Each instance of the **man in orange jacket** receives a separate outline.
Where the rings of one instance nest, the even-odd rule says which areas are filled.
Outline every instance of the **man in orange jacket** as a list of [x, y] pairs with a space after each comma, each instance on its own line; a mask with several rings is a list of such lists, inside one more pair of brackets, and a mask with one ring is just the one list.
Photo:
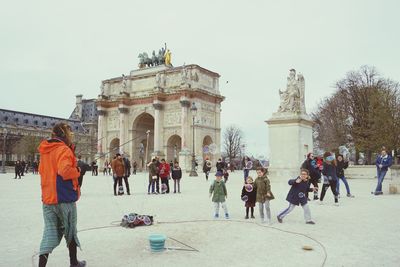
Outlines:
[[46, 266], [49, 255], [59, 244], [64, 235], [69, 249], [70, 267], [81, 267], [86, 266], [86, 261], [77, 261], [77, 248], [80, 244], [77, 235], [77, 211], [75, 202], [79, 199], [80, 191], [78, 180], [80, 172], [74, 153], [74, 147], [72, 143], [73, 137], [73, 133], [69, 125], [65, 123], [59, 123], [54, 126], [52, 133], [52, 138], [41, 142], [38, 149], [40, 153], [40, 160], [39, 171], [41, 178], [42, 199], [43, 205], [44, 229], [43, 236], [40, 247], [39, 258], [39, 267]]

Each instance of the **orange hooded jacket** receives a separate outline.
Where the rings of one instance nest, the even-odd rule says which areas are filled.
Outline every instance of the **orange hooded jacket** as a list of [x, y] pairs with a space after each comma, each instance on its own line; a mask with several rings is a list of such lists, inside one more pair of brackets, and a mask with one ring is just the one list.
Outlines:
[[47, 140], [41, 142], [38, 149], [40, 156], [39, 172], [41, 176], [42, 202], [45, 204], [51, 204], [75, 202], [79, 199], [80, 193], [78, 182], [78, 178], [80, 174], [77, 167], [77, 162], [74, 153], [71, 148], [66, 145], [62, 140], [54, 138]]

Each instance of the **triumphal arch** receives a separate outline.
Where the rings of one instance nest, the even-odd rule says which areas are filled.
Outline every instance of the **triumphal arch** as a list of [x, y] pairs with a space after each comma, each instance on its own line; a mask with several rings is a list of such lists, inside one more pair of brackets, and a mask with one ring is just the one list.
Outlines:
[[186, 65], [174, 67], [170, 64], [158, 64], [147, 66], [141, 62], [138, 69], [132, 71], [127, 75], [103, 80], [101, 84], [101, 93], [97, 99], [98, 119], [98, 141], [99, 165], [103, 164], [104, 160], [111, 159], [115, 153], [121, 152], [129, 156], [131, 160], [136, 160], [139, 168], [143, 168], [155, 154], [169, 161], [178, 160], [183, 170], [190, 170], [192, 153], [195, 152], [197, 161], [201, 164], [202, 159], [209, 157], [214, 163], [220, 156], [220, 146], [221, 136], [220, 121], [221, 103], [224, 99], [219, 90], [219, 74], [196, 65]]

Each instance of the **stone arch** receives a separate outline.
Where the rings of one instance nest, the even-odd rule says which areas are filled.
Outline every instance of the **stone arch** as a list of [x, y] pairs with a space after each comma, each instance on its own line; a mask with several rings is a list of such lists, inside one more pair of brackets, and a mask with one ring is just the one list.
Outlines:
[[115, 138], [111, 140], [109, 147], [109, 156], [110, 160], [112, 160], [117, 152], [118, 153], [119, 153], [120, 147], [120, 140], [119, 138]]
[[172, 160], [173, 162], [179, 160], [179, 153], [181, 150], [181, 144], [182, 140], [180, 136], [175, 134], [171, 136], [170, 136], [167, 142], [167, 153], [166, 158], [167, 162], [170, 162]]
[[208, 135], [206, 135], [203, 139], [202, 147], [202, 151], [203, 161], [205, 158], [209, 158], [212, 162], [213, 160], [213, 154], [208, 151], [208, 146], [213, 143], [213, 142], [212, 138]]
[[[154, 151], [154, 123], [155, 121], [153, 116], [147, 112], [143, 112], [136, 117], [133, 122], [132, 127], [132, 159], [136, 160], [139, 169], [144, 169], [146, 162], [150, 162], [152, 152]], [[147, 136], [146, 131], [150, 130], [148, 146], [147, 148]], [[146, 156], [146, 148], [147, 150], [147, 159]]]

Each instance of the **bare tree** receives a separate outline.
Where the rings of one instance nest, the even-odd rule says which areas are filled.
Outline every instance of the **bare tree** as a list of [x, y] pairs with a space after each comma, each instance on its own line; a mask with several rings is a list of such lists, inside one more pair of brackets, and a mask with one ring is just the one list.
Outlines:
[[383, 78], [374, 67], [363, 66], [357, 71], [352, 71], [346, 74], [346, 77], [336, 83], [337, 90], [334, 95], [322, 101], [317, 110], [312, 116], [316, 123], [314, 129], [316, 142], [319, 147], [326, 150], [333, 150], [337, 149], [339, 145], [346, 145], [353, 144], [357, 152], [365, 152], [367, 156], [367, 162], [372, 163], [372, 153], [377, 151], [380, 147], [385, 146], [389, 148], [398, 148], [400, 144], [399, 140], [400, 122], [400, 101], [399, 84], [392, 80]]
[[223, 136], [224, 151], [225, 153], [229, 159], [231, 161], [237, 157], [241, 154], [242, 145], [244, 144], [243, 135], [243, 133], [241, 129], [234, 125], [229, 125], [225, 130]]
[[38, 152], [38, 147], [40, 143], [43, 138], [36, 136], [30, 135], [26, 135], [21, 137], [21, 138], [16, 144], [13, 149], [14, 153], [21, 155], [25, 155], [26, 156], [28, 160], [34, 160], [35, 158], [35, 154], [39, 153]]

